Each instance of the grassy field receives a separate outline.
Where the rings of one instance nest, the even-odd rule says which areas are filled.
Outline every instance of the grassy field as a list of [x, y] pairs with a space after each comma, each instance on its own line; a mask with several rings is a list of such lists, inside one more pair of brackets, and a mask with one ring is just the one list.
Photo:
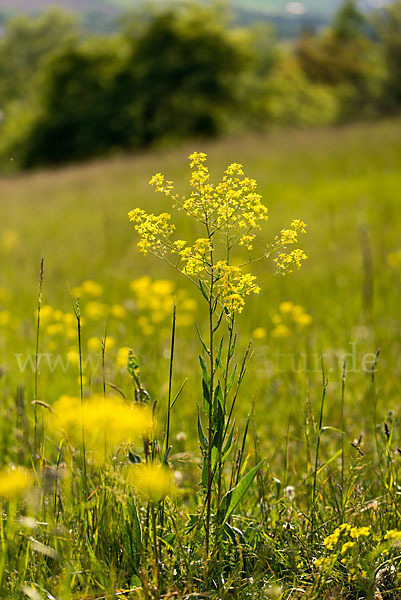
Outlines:
[[[134, 597], [209, 598], [401, 598], [401, 582], [398, 572], [400, 527], [400, 361], [401, 221], [401, 121], [391, 120], [326, 131], [283, 133], [187, 145], [136, 156], [1, 179], [0, 283], [1, 453], [3, 466], [21, 464], [34, 473], [35, 484], [22, 501], [4, 493], [0, 563], [1, 597], [58, 598]], [[149, 188], [148, 180], [161, 170], [182, 194], [188, 193], [188, 155], [195, 150], [207, 152], [212, 177], [219, 180], [228, 163], [239, 162], [257, 182], [270, 218], [263, 227], [257, 252], [296, 217], [309, 224], [301, 245], [309, 258], [299, 272], [268, 280], [259, 294], [250, 297], [237, 321], [238, 339], [234, 358], [239, 364], [251, 338], [252, 353], [238, 398], [231, 454], [222, 470], [222, 494], [265, 459], [252, 484], [222, 525], [216, 511], [209, 558], [205, 557], [206, 533], [201, 525], [208, 504], [200, 480], [201, 455], [197, 430], [197, 405], [202, 406], [202, 387], [198, 356], [202, 348], [194, 324], [206, 336], [207, 312], [203, 297], [174, 269], [137, 249], [138, 238], [126, 214], [136, 206], [155, 213], [170, 211], [170, 201]], [[185, 385], [171, 412], [169, 464], [178, 490], [167, 500], [134, 494], [124, 477], [128, 453], [141, 454], [141, 442], [120, 448], [107, 463], [88, 462], [88, 472], [81, 452], [58, 438], [46, 407], [31, 404], [34, 399], [52, 406], [64, 395], [79, 398], [81, 385], [76, 321], [70, 293], [80, 297], [83, 398], [105, 394], [110, 398], [132, 397], [137, 369], [127, 370], [128, 347], [133, 349], [140, 365], [140, 381], [156, 404], [158, 445], [152, 443], [152, 459], [162, 455], [169, 390], [171, 321], [175, 298], [177, 307], [172, 395]], [[38, 284], [41, 256], [45, 256], [38, 361], [36, 370]], [[177, 213], [177, 237], [187, 240], [199, 233], [182, 213]], [[254, 271], [261, 281], [273, 273], [272, 263], [255, 263]], [[106, 351], [102, 365], [101, 341], [107, 327]]]

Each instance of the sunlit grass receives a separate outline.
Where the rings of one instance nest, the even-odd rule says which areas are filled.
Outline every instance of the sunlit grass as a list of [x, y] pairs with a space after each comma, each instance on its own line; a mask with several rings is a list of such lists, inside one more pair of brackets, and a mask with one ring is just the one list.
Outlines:
[[[202, 333], [206, 324], [201, 304], [185, 281], [151, 257], [139, 255], [127, 214], [136, 205], [155, 212], [170, 210], [169, 201], [154, 194], [147, 183], [154, 173], [163, 170], [183, 194], [187, 191], [186, 156], [195, 149], [207, 151], [213, 177], [220, 177], [228, 162], [243, 162], [249, 175], [256, 179], [272, 220], [261, 231], [266, 242], [299, 214], [309, 225], [303, 246], [309, 258], [302, 271], [291, 278], [277, 278], [258, 297], [250, 298], [239, 320], [238, 362], [253, 336], [253, 353], [236, 408], [238, 436], [232, 457], [244, 446], [240, 465], [225, 473], [229, 484], [250, 471], [261, 457], [268, 460], [237, 512], [220, 554], [226, 569], [222, 597], [275, 597], [287, 598], [291, 587], [303, 589], [301, 597], [324, 597], [322, 589], [343, 589], [346, 598], [398, 589], [399, 508], [398, 504], [400, 356], [401, 224], [399, 193], [401, 186], [400, 121], [390, 121], [321, 132], [284, 134], [228, 140], [212, 144], [190, 144], [172, 150], [2, 179], [0, 250], [1, 257], [0, 288], [1, 444], [3, 468], [20, 464], [32, 471], [30, 440], [34, 399], [40, 431], [43, 423], [46, 443], [33, 471], [34, 489], [25, 498], [22, 513], [14, 500], [3, 500], [11, 517], [0, 531], [4, 558], [0, 562], [3, 589], [12, 590], [12, 598], [47, 591], [58, 598], [114, 596], [116, 590], [142, 588], [138, 597], [154, 597], [166, 591], [199, 591], [204, 578], [199, 570], [204, 553], [187, 514], [196, 512], [200, 461], [197, 437], [196, 408], [202, 401], [195, 322]], [[96, 433], [86, 439], [100, 447], [90, 456], [87, 489], [82, 483], [79, 352], [77, 342], [77, 325], [70, 294], [79, 298], [82, 323], [83, 397], [116, 397], [116, 411], [146, 389], [155, 405], [157, 435], [162, 439], [169, 393], [170, 345], [173, 306], [177, 303], [172, 397], [180, 393], [171, 411], [171, 464], [177, 488], [169, 500], [161, 501], [172, 482], [161, 477], [156, 491], [151, 493], [148, 479], [142, 485], [155, 500], [143, 498], [124, 472], [125, 461], [152, 450], [138, 440], [117, 453], [112, 467], [104, 467], [104, 438], [95, 420], [108, 418], [105, 410], [91, 416]], [[79, 428], [61, 443], [50, 408], [65, 394], [75, 398], [73, 421]], [[44, 256], [43, 297], [40, 320], [38, 385], [35, 393], [35, 337], [38, 279], [42, 252]], [[140, 363], [140, 385], [127, 369], [130, 347]], [[196, 236], [179, 216], [180, 237]], [[344, 422], [341, 413], [344, 360], [345, 364]], [[336, 534], [342, 521], [350, 524], [349, 532]], [[17, 545], [14, 518], [20, 521]], [[341, 425], [345, 425], [343, 456]], [[379, 350], [377, 372], [372, 371]]]

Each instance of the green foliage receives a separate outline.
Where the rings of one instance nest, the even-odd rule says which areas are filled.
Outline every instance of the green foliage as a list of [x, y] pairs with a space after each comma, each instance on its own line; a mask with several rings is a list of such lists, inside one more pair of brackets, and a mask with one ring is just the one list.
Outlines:
[[387, 69], [387, 79], [385, 83], [386, 99], [390, 109], [399, 108], [401, 104], [401, 1], [397, 0], [381, 11], [375, 21], [376, 30], [383, 46], [384, 57]]
[[241, 68], [241, 55], [219, 23], [209, 26], [216, 14], [210, 11], [190, 8], [180, 11], [167, 11], [155, 16], [139, 35], [130, 35], [130, 28], [125, 25], [125, 34], [112, 38], [81, 42], [77, 40], [65, 45], [48, 60], [38, 92], [39, 112], [30, 131], [21, 135], [21, 145], [25, 147], [19, 162], [25, 167], [46, 163], [58, 163], [106, 153], [115, 149], [137, 149], [165, 139], [172, 140], [194, 135], [215, 135], [220, 129], [220, 114], [234, 103], [234, 86], [235, 76]]
[[[202, 404], [198, 351], [204, 359], [203, 377], [208, 385], [207, 335], [203, 345], [196, 336], [194, 320], [203, 334], [208, 325], [196, 307], [187, 326], [180, 324], [183, 287], [175, 288], [175, 272], [164, 270], [150, 257], [134, 253], [127, 213], [134, 201], [157, 213], [166, 210], [166, 199], [153, 194], [146, 182], [163, 164], [173, 175], [180, 192], [188, 178], [183, 150], [165, 150], [134, 157], [3, 179], [0, 292], [1, 488], [4, 494], [4, 467], [10, 462], [30, 469], [35, 406], [39, 424], [62, 394], [79, 394], [79, 365], [73, 361], [64, 369], [60, 363], [53, 369], [48, 363], [77, 349], [77, 330], [68, 288], [80, 297], [85, 398], [102, 393], [105, 380], [107, 399], [134, 402], [133, 376], [126, 369], [131, 345], [140, 363], [140, 383], [148, 389], [158, 424], [152, 444], [122, 445], [106, 465], [88, 462], [87, 477], [88, 494], [83, 493], [81, 452], [65, 441], [56, 443], [53, 430], [45, 426], [43, 454], [32, 494], [17, 503], [2, 499], [0, 595], [6, 598], [78, 598], [125, 597], [141, 600], [164, 597], [255, 598], [301, 599], [397, 597], [400, 584], [400, 547], [399, 486], [401, 482], [400, 371], [401, 216], [398, 199], [401, 180], [400, 120], [387, 121], [321, 131], [257, 135], [208, 145], [214, 172], [221, 173], [229, 160], [240, 159], [258, 181], [273, 220], [284, 224], [300, 212], [309, 223], [310, 234], [305, 238], [309, 260], [302, 275], [277, 280], [247, 303], [245, 317], [237, 316], [238, 340], [231, 344], [234, 362], [240, 362], [249, 338], [255, 339], [227, 438], [222, 505], [231, 512], [218, 541], [215, 536], [219, 516], [212, 511], [214, 579], [208, 589], [204, 583], [205, 540], [201, 475], [202, 459], [197, 432], [196, 408]], [[126, 482], [125, 469], [139, 469], [151, 452], [160, 462], [164, 457], [164, 425], [169, 403], [171, 407], [168, 462], [177, 482], [177, 496], [151, 504]], [[42, 251], [45, 255], [39, 350], [43, 354], [38, 375], [37, 406], [30, 403], [36, 397], [34, 367], [20, 368], [27, 357], [34, 356], [38, 274]], [[290, 324], [290, 337], [277, 337], [277, 313], [288, 316], [289, 304], [306, 307], [313, 322], [305, 330]], [[187, 384], [177, 401], [169, 401], [171, 316], [177, 298], [177, 325], [171, 399]], [[94, 337], [100, 343], [107, 327], [105, 371], [100, 357], [90, 351]], [[142, 298], [152, 331], [143, 330], [137, 285], [145, 290]], [[207, 424], [201, 415], [200, 445], [207, 451]], [[176, 225], [181, 231], [187, 218], [178, 211]], [[265, 266], [253, 264], [262, 278], [267, 277]], [[372, 299], [368, 300], [364, 289], [374, 282]], [[321, 354], [329, 384], [322, 383]], [[382, 350], [376, 368], [374, 355], [380, 343]], [[156, 289], [167, 291], [156, 304]], [[168, 317], [158, 321], [165, 304]], [[231, 395], [241, 374], [236, 371]], [[271, 235], [269, 222], [262, 234]], [[367, 265], [369, 253], [375, 271]], [[147, 276], [159, 285], [149, 286]], [[215, 350], [220, 355], [220, 335]]]
[[11, 100], [26, 98], [27, 94], [31, 98], [33, 94], [33, 88], [38, 85], [38, 76], [43, 65], [43, 61], [63, 44], [75, 40], [78, 34], [77, 23], [72, 15], [53, 9], [34, 19], [22, 16], [7, 22], [3, 33], [0, 39], [0, 105], [2, 109]]
[[270, 25], [263, 24], [235, 28], [228, 20], [224, 10], [191, 3], [150, 6], [126, 15], [117, 33], [83, 38], [73, 17], [54, 10], [32, 19], [24, 17], [8, 22], [0, 44], [0, 169], [7, 171], [47, 164], [54, 164], [175, 143], [186, 138], [214, 137], [219, 134], [240, 132], [247, 128], [312, 127], [374, 117], [398, 110], [401, 104], [400, 79], [400, 1], [367, 16], [360, 12], [354, 0], [348, 0], [341, 5], [330, 27], [316, 34], [306, 29], [294, 45], [279, 45]]

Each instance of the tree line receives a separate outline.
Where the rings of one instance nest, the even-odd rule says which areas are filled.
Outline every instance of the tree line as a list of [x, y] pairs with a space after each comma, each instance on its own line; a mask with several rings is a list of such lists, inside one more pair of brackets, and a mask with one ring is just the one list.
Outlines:
[[242, 28], [231, 26], [224, 12], [196, 4], [134, 12], [123, 19], [117, 33], [106, 35], [89, 35], [81, 30], [74, 16], [53, 9], [35, 18], [19, 17], [7, 23], [0, 41], [0, 165], [2, 170], [57, 164], [125, 151], [134, 151], [156, 145], [173, 143], [185, 138], [211, 136], [253, 128], [320, 126], [396, 113], [401, 107], [401, 0], [366, 16], [359, 11], [354, 0], [345, 0], [330, 27], [318, 32], [306, 29], [292, 44], [277, 42], [271, 27], [265, 24], [251, 24]]

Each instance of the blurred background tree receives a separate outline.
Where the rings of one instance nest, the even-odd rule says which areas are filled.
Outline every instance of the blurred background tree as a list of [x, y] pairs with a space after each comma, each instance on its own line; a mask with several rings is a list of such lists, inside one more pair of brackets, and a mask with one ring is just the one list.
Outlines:
[[136, 150], [157, 144], [173, 143], [184, 138], [210, 136], [255, 127], [307, 127], [340, 123], [357, 118], [371, 118], [400, 108], [401, 100], [401, 0], [392, 3], [371, 15], [360, 11], [354, 0], [345, 0], [329, 26], [317, 32], [307, 28], [291, 43], [278, 41], [269, 23], [235, 24], [222, 9], [196, 4], [148, 7], [127, 15], [113, 34], [95, 35], [82, 31], [72, 15], [53, 10], [36, 17], [20, 17], [7, 23], [0, 41], [0, 105], [1, 109], [0, 164], [3, 169], [62, 163], [116, 152]]

